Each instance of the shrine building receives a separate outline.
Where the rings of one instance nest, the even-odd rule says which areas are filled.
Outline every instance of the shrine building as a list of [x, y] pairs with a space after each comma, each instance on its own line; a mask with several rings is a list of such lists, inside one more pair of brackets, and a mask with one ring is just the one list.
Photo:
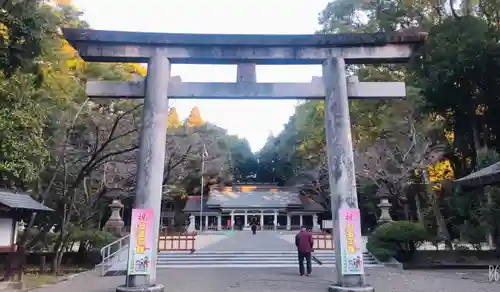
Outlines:
[[200, 216], [203, 216], [203, 230], [238, 230], [249, 229], [252, 224], [257, 225], [262, 230], [295, 230], [304, 225], [312, 228], [319, 227], [318, 216], [326, 210], [310, 196], [303, 195], [295, 188], [279, 187], [275, 185], [236, 185], [225, 187], [212, 187], [208, 195], [203, 198], [203, 207], [201, 207], [201, 196], [189, 196], [183, 212], [194, 216], [196, 229], [200, 231]]

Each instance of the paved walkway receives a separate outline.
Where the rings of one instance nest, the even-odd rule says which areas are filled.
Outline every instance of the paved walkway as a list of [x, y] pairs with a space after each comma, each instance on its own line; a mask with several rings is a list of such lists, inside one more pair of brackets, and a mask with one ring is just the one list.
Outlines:
[[[331, 269], [323, 268], [314, 269], [312, 277], [299, 277], [296, 270], [283, 268], [275, 269], [271, 268], [263, 269], [229, 269], [191, 269], [187, 270], [179, 269], [166, 269], [157, 271], [158, 283], [165, 285], [165, 291], [188, 292], [198, 291], [209, 292], [292, 292], [315, 291], [326, 291], [335, 276]], [[402, 271], [383, 268], [367, 269], [367, 282], [375, 287], [375, 291], [392, 292], [496, 292], [500, 291], [500, 282], [493, 283], [488, 281], [488, 271]], [[124, 277], [99, 277], [90, 273], [77, 276], [70, 281], [52, 286], [34, 290], [36, 292], [110, 292], [115, 291], [115, 287], [124, 283]]]
[[254, 236], [251, 231], [236, 231], [223, 239], [212, 244], [199, 249], [201, 251], [280, 251], [295, 250], [295, 245], [281, 238], [279, 233], [271, 231], [264, 231], [258, 232]]
[[208, 246], [210, 246], [216, 244], [220, 241], [226, 239], [228, 236], [228, 234], [200, 234], [196, 236], [196, 238], [195, 245], [196, 249], [202, 249]]

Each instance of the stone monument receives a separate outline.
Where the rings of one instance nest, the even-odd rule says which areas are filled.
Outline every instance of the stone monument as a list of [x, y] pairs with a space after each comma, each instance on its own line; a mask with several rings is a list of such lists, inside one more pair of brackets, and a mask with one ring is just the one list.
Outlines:
[[104, 230], [109, 232], [119, 238], [121, 238], [123, 235], [124, 222], [123, 221], [120, 214], [121, 209], [124, 207], [120, 200], [114, 199], [110, 205], [107, 205], [111, 208], [112, 212], [109, 218], [104, 227]]
[[[339, 217], [342, 212], [348, 211], [352, 214], [359, 214], [357, 199], [348, 99], [400, 98], [405, 96], [405, 84], [400, 82], [361, 82], [347, 80], [345, 70], [347, 64], [365, 64], [406, 62], [410, 58], [414, 46], [422, 43], [427, 35], [418, 33], [330, 34], [300, 35], [245, 35], [171, 34], [104, 31], [81, 29], [63, 29], [64, 37], [77, 49], [83, 60], [99, 62], [135, 62], [148, 64], [148, 75], [144, 81], [120, 82], [96, 81], [87, 83], [87, 95], [96, 98], [144, 98], [144, 105], [135, 201], [136, 207], [154, 209], [155, 214], [160, 214], [167, 124], [168, 98], [232, 99], [325, 99], [325, 126], [335, 247], [354, 242], [340, 229], [342, 221]], [[321, 65], [323, 69], [322, 82], [300, 83], [256, 83], [253, 74], [254, 66], [248, 64], [271, 64], [275, 65], [314, 64]], [[172, 63], [189, 64], [235, 64], [239, 66], [237, 83], [170, 82], [170, 69]], [[337, 278], [336, 283], [330, 287], [329, 291], [373, 291], [372, 287], [366, 284], [362, 260], [357, 262], [356, 269], [345, 271], [346, 256], [339, 247], [336, 251]], [[163, 291], [163, 286], [156, 284], [156, 258], [151, 258], [151, 275], [147, 276], [132, 275], [127, 277], [126, 285], [118, 287], [116, 291]], [[352, 233], [360, 237], [361, 226], [356, 224]], [[154, 241], [159, 239], [156, 231]]]
[[381, 223], [389, 222], [393, 221], [391, 216], [390, 213], [390, 209], [392, 205], [389, 202], [388, 197], [385, 196], [380, 198], [380, 202], [378, 205], [381, 211], [381, 214], [378, 220], [380, 224]]
[[189, 224], [187, 230], [187, 232], [191, 233], [196, 231], [195, 224], [195, 217], [192, 213], [189, 217]]
[[380, 201], [378, 205], [381, 211], [381, 214], [378, 220], [378, 224], [382, 224], [386, 222], [390, 222], [393, 221], [391, 216], [390, 213], [390, 209], [392, 206], [389, 201], [389, 197], [388, 190], [384, 187], [382, 187], [378, 189], [377, 193], [377, 197], [379, 197]]
[[26, 226], [27, 224], [22, 220], [18, 222], [18, 232], [24, 232], [25, 228], [26, 230]]
[[321, 226], [320, 226], [317, 214], [314, 214], [313, 217], [313, 225], [312, 230], [315, 232], [320, 232], [321, 230]]

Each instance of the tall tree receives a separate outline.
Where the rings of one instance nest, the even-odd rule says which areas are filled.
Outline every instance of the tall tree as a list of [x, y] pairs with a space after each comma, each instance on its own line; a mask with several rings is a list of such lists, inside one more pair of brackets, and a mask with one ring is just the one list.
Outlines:
[[495, 56], [500, 52], [500, 47], [497, 43], [497, 38], [485, 21], [471, 16], [467, 16], [456, 19], [450, 18], [430, 30], [427, 44], [420, 50], [414, 68], [415, 75], [431, 110], [435, 111], [445, 118], [447, 122], [447, 128], [455, 134], [454, 144], [455, 156], [454, 162], [460, 176], [475, 169], [476, 151], [484, 145], [496, 147], [495, 139], [491, 136], [498, 132], [495, 122], [490, 122], [490, 109], [499, 107], [499, 102], [496, 97], [498, 88], [498, 79], [494, 73], [500, 69], [500, 64]]
[[41, 74], [37, 59], [40, 55], [42, 51], [42, 38], [49, 27], [47, 25], [47, 15], [43, 10], [39, 9], [41, 1], [35, 0], [20, 0], [16, 1], [2, 1], [0, 9], [0, 70], [6, 77], [10, 77], [18, 70], [29, 73], [33, 73], [37, 76], [36, 81], [40, 83]]
[[190, 127], [199, 127], [205, 124], [205, 123], [201, 117], [200, 111], [198, 107], [196, 106], [194, 106], [191, 111], [188, 117], [186, 122], [189, 128]]
[[175, 108], [176, 107], [173, 107], [169, 109], [168, 118], [167, 124], [169, 129], [175, 129], [181, 126], [182, 124], [179, 118], [179, 116]]
[[236, 136], [229, 136], [228, 141], [231, 155], [230, 160], [233, 170], [233, 178], [235, 182], [248, 182], [253, 181], [256, 179], [258, 164], [256, 156], [252, 152], [249, 144], [246, 139], [241, 139]]

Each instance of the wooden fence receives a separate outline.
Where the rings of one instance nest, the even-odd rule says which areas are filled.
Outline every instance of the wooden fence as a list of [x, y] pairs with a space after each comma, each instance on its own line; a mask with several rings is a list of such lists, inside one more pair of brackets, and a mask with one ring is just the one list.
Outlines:
[[165, 251], [190, 251], [195, 252], [195, 247], [196, 233], [194, 232], [190, 233], [186, 232], [167, 232], [167, 230], [162, 230], [159, 235], [158, 246], [158, 252]]
[[317, 233], [313, 234], [313, 246], [314, 250], [334, 250], [334, 240], [332, 235], [327, 233]]

